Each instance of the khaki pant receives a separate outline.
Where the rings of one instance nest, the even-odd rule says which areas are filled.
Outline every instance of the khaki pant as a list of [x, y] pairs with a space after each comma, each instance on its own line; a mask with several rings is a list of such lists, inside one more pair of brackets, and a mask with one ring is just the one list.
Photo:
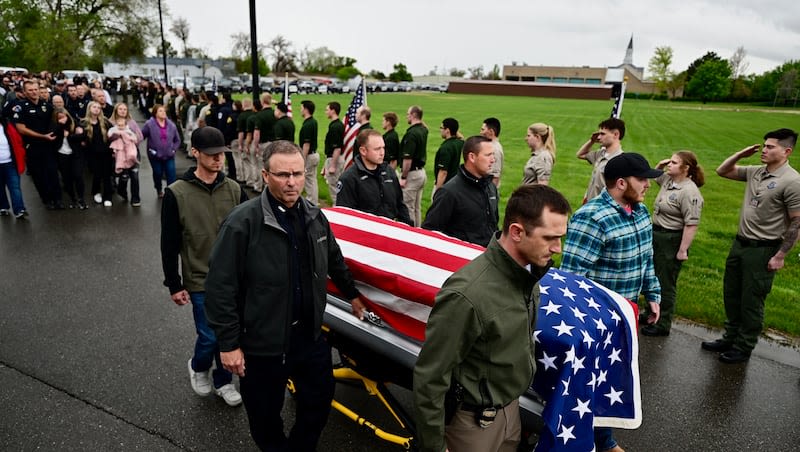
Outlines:
[[515, 452], [521, 439], [521, 425], [518, 400], [514, 400], [504, 408], [498, 410], [497, 415], [493, 423], [486, 428], [481, 428], [476, 422], [474, 412], [460, 410], [456, 412], [452, 420], [445, 430], [445, 438], [448, 450], [452, 452]]
[[344, 161], [344, 157], [339, 156], [336, 167], [336, 172], [332, 174], [328, 174], [328, 168], [330, 167], [333, 160], [332, 158], [326, 158], [324, 166], [324, 175], [328, 186], [331, 199], [331, 205], [335, 207], [336, 203], [337, 185], [338, 181], [343, 171]]
[[305, 164], [305, 185], [306, 199], [318, 206], [319, 203], [318, 190], [318, 166], [320, 158], [319, 153], [316, 152], [307, 156]]
[[409, 172], [406, 181], [406, 185], [403, 190], [403, 201], [408, 210], [410, 218], [414, 221], [414, 226], [419, 227], [422, 221], [421, 203], [423, 190], [427, 179], [427, 175], [424, 169], [417, 169]]
[[258, 192], [261, 192], [263, 188], [263, 178], [261, 170], [263, 169], [263, 164], [262, 157], [268, 143], [262, 143], [258, 144], [253, 144], [251, 151], [251, 169], [252, 173], [248, 176], [252, 177], [246, 181], [248, 185], [252, 185], [253, 189]]
[[238, 139], [231, 141], [230, 147], [237, 172], [236, 176], [238, 180], [245, 180], [244, 177], [243, 156], [238, 143]]
[[253, 160], [252, 145], [249, 146], [245, 145], [245, 149], [241, 149], [242, 161], [242, 169], [241, 180], [245, 181], [246, 185], [251, 186], [254, 182], [254, 167]]

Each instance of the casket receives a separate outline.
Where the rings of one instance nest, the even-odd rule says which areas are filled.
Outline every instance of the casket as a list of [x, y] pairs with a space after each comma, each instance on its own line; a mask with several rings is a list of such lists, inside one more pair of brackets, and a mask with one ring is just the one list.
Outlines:
[[[532, 386], [519, 400], [525, 434], [540, 433], [540, 450], [592, 450], [593, 425], [636, 429], [641, 421], [635, 305], [609, 290], [587, 279], [552, 269], [540, 283], [541, 298], [534, 335], [538, 368]], [[323, 209], [370, 313], [362, 321], [352, 315], [350, 303], [341, 298], [334, 286], [330, 283], [324, 323], [331, 344], [340, 351], [346, 369], [340, 369], [338, 375], [345, 379], [362, 378], [370, 391], [385, 391], [384, 383], [393, 383], [411, 390], [413, 369], [424, 339], [424, 327], [436, 293], [448, 276], [481, 253], [483, 248], [442, 235], [345, 208]], [[407, 434], [396, 435], [388, 433], [335, 402], [333, 406], [357, 422], [368, 425], [379, 437], [413, 449], [414, 426], [410, 416], [387, 393], [384, 402]]]

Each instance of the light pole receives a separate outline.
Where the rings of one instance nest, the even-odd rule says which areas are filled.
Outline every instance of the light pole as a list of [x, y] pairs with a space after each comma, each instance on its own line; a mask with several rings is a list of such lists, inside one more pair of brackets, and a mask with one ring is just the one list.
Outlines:
[[258, 52], [256, 25], [256, 13], [255, 0], [249, 0], [250, 12], [250, 23], [251, 45], [251, 55], [252, 85], [252, 94], [254, 103], [258, 98], [260, 93], [259, 90], [259, 75]]
[[158, 0], [158, 6], [160, 27], [161, 41], [162, 58], [163, 64], [165, 85], [169, 85], [169, 81], [167, 71], [166, 43], [165, 41], [164, 34], [163, 20], [162, 13], [161, 0]]

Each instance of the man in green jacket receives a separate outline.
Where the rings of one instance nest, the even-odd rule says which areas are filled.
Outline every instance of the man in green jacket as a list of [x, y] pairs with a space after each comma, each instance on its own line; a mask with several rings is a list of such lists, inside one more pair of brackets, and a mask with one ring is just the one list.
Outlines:
[[[208, 269], [208, 259], [218, 229], [223, 220], [235, 206], [247, 200], [247, 195], [236, 181], [226, 177], [222, 170], [224, 163], [224, 153], [227, 149], [223, 133], [211, 126], [195, 129], [191, 136], [191, 153], [196, 159], [197, 167], [188, 169], [184, 176], [166, 188], [161, 210], [161, 248], [164, 285], [168, 287], [173, 302], [180, 306], [191, 303], [197, 335], [193, 356], [188, 363], [191, 387], [198, 395], [206, 396], [214, 392], [225, 400], [228, 405], [237, 406], [242, 400], [232, 381], [232, 373], [222, 368], [217, 340], [206, 320], [204, 308], [205, 299], [204, 284]], [[212, 375], [211, 367], [215, 360], [218, 364]], [[181, 272], [179, 274], [179, 256]]]
[[548, 186], [526, 185], [517, 189], [508, 201], [502, 232], [492, 238], [486, 251], [449, 278], [438, 293], [427, 324], [426, 339], [414, 370], [414, 387], [416, 418], [420, 450], [433, 452], [450, 451], [516, 451], [521, 432], [518, 398], [529, 388], [535, 369], [532, 334], [538, 297], [536, 284], [552, 264], [552, 256], [561, 252], [561, 239], [566, 233], [567, 217], [570, 211], [569, 203], [560, 193]]

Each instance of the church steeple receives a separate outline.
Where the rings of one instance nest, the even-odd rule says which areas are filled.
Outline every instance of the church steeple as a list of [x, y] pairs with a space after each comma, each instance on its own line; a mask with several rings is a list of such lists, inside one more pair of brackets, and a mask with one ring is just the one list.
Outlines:
[[628, 45], [623, 63], [623, 65], [628, 65], [633, 66], [633, 37], [632, 34]]

